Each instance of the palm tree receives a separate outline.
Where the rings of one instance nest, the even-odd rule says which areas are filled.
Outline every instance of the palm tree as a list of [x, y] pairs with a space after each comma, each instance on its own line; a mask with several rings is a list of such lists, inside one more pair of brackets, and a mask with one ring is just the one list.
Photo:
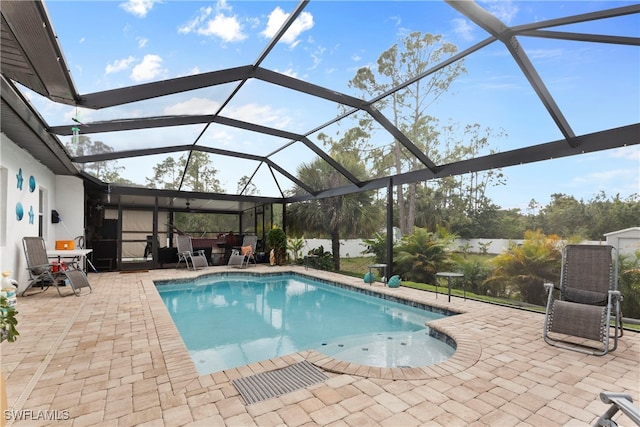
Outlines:
[[[534, 231], [528, 230], [525, 234], [524, 242], [520, 245], [513, 245], [507, 250], [493, 259], [494, 269], [492, 275], [483, 283], [493, 290], [494, 296], [505, 296], [519, 299], [525, 302], [544, 306], [546, 299], [543, 282], [557, 282], [560, 275], [561, 261], [562, 255], [560, 237], [556, 235], [545, 236], [540, 230]], [[501, 293], [505, 295], [495, 295]]]
[[[320, 236], [329, 236], [332, 242], [332, 252], [334, 268], [337, 272], [340, 268], [340, 237], [358, 237], [372, 233], [381, 222], [381, 210], [375, 205], [372, 192], [360, 192], [353, 194], [317, 199], [296, 203], [287, 208], [287, 222], [289, 234], [298, 235], [314, 233]], [[298, 168], [297, 175], [301, 181], [307, 183], [313, 188], [318, 190], [343, 186], [349, 183], [345, 177], [322, 159], [318, 159], [308, 164], [303, 164]], [[366, 170], [364, 165], [356, 156], [346, 153], [341, 153], [334, 157], [358, 179], [366, 178]], [[305, 193], [303, 189], [297, 188], [293, 191], [297, 194]]]
[[394, 270], [401, 272], [404, 279], [423, 283], [435, 284], [437, 279], [436, 274], [438, 271], [449, 270], [456, 264], [451, 258], [448, 247], [455, 238], [455, 235], [451, 234], [440, 226], [435, 233], [429, 232], [423, 228], [416, 227], [411, 235], [404, 236], [395, 251], [395, 263]]

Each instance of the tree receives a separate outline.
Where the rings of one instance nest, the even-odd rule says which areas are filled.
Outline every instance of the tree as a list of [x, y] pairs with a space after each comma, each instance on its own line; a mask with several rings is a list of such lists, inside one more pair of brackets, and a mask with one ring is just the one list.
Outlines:
[[[488, 149], [490, 140], [505, 136], [504, 132], [484, 129], [478, 124], [470, 124], [461, 129], [456, 125], [442, 125], [439, 119], [428, 114], [429, 107], [451, 88], [454, 81], [466, 71], [461, 61], [457, 61], [397, 91], [375, 104], [378, 109], [386, 108], [391, 111], [393, 124], [423, 153], [436, 164], [445, 164], [493, 151]], [[395, 190], [398, 224], [403, 234], [410, 234], [416, 224], [423, 226], [427, 223], [430, 230], [445, 221], [433, 221], [429, 215], [425, 215], [421, 198], [425, 196], [434, 198], [435, 202], [428, 205], [432, 212], [445, 212], [446, 222], [465, 224], [475, 215], [482, 215], [486, 209], [492, 210], [492, 205], [486, 195], [487, 186], [505, 184], [505, 177], [499, 169], [472, 173], [456, 177], [447, 177], [425, 183], [416, 182], [405, 185], [398, 185]], [[458, 51], [456, 46], [443, 40], [441, 35], [425, 34], [414, 32], [381, 54], [377, 62], [378, 66], [376, 72], [367, 67], [361, 68], [348, 84], [370, 97], [374, 97], [423, 74], [431, 67]], [[375, 176], [385, 176], [393, 169], [397, 174], [425, 168], [425, 164], [396, 139], [371, 151], [371, 161]], [[371, 118], [360, 121], [361, 127], [369, 129], [373, 126]]]
[[237, 194], [254, 195], [259, 195], [260, 193], [258, 188], [251, 180], [250, 176], [243, 175], [239, 180], [237, 184]]
[[217, 170], [213, 166], [208, 153], [197, 151], [192, 151], [183, 164], [185, 171], [184, 176], [180, 190], [190, 189], [191, 191], [202, 192], [208, 192], [221, 193], [225, 191], [221, 186], [220, 181], [216, 178]]
[[560, 235], [567, 238], [571, 236], [586, 236], [588, 233], [588, 219], [586, 213], [586, 208], [584, 202], [576, 200], [573, 196], [557, 193], [551, 195], [552, 199], [549, 205], [543, 208], [544, 224], [544, 231], [548, 233]]
[[[81, 170], [86, 172], [107, 183], [121, 183], [132, 184], [132, 182], [120, 176], [120, 172], [125, 168], [118, 165], [117, 160], [109, 160], [107, 161], [99, 161], [81, 164]], [[84, 135], [79, 135], [76, 142], [72, 141], [64, 145], [66, 149], [72, 157], [79, 157], [97, 154], [112, 153], [116, 151], [110, 146], [101, 141], [93, 141], [88, 137]]]
[[603, 190], [585, 205], [585, 212], [589, 222], [587, 234], [587, 238], [594, 240], [600, 240], [604, 234], [614, 231], [637, 226], [640, 218], [640, 195], [634, 194], [624, 200], [618, 195], [608, 198]]
[[[318, 199], [314, 199], [293, 204], [287, 208], [287, 216], [288, 232], [293, 235], [316, 233], [320, 235], [329, 235], [331, 239], [334, 268], [337, 272], [340, 268], [340, 237], [356, 237], [369, 234], [375, 230], [382, 221], [380, 211], [374, 203], [372, 192], [359, 192], [351, 194]], [[348, 184], [347, 180], [343, 175], [322, 159], [318, 159], [310, 163], [303, 164], [298, 168], [297, 175], [299, 179], [317, 189], [334, 188]], [[359, 179], [363, 179], [367, 175], [364, 163], [352, 154], [344, 153], [334, 154], [334, 158]], [[299, 194], [306, 192], [301, 188], [295, 188], [294, 193]]]
[[175, 158], [171, 157], [168, 157], [160, 163], [153, 167], [153, 172], [154, 174], [152, 178], [147, 177], [146, 180], [150, 186], [161, 189], [173, 190], [178, 188], [182, 172]]
[[[374, 97], [422, 74], [435, 64], [458, 51], [456, 46], [443, 40], [441, 35], [425, 34], [413, 32], [402, 41], [400, 47], [397, 43], [381, 54], [377, 61], [377, 75], [368, 67], [360, 68], [348, 85], [362, 91], [370, 97]], [[379, 109], [390, 107], [393, 115], [393, 124], [405, 134], [417, 146], [429, 156], [433, 148], [433, 142], [437, 137], [434, 118], [426, 114], [426, 109], [448, 90], [453, 81], [465, 70], [460, 60], [441, 68], [427, 77], [391, 94], [385, 101], [380, 101]], [[398, 173], [425, 167], [424, 165], [397, 140], [393, 140], [385, 147], [381, 147], [375, 155], [376, 161], [374, 165], [379, 175], [386, 174], [386, 170], [393, 169]], [[408, 194], [406, 198], [403, 185], [396, 186], [396, 197], [401, 231], [405, 234], [411, 233], [415, 220], [417, 183], [408, 184]]]
[[212, 162], [208, 154], [200, 151], [192, 151], [189, 155], [183, 154], [177, 160], [170, 156], [153, 167], [154, 176], [145, 178], [148, 185], [155, 188], [179, 190], [187, 190], [199, 192], [207, 192], [220, 193], [224, 192], [224, 188], [222, 188], [220, 182], [216, 177], [218, 171], [212, 166]]

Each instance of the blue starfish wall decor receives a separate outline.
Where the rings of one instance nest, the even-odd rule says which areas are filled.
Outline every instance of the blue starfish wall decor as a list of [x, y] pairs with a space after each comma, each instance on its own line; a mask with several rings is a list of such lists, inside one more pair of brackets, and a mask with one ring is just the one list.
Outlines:
[[22, 190], [23, 182], [22, 169], [20, 168], [17, 175], [16, 174], [17, 182], [17, 188], [20, 190]]
[[29, 215], [29, 224], [34, 224], [34, 219], [35, 215], [34, 214], [33, 205], [31, 205], [30, 208], [28, 215]]

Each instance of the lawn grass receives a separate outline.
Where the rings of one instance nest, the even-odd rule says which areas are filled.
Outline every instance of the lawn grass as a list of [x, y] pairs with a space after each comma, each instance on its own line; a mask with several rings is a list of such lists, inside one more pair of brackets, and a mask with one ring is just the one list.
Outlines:
[[[356, 257], [354, 258], [342, 258], [340, 273], [346, 275], [353, 277], [359, 277], [363, 278], [368, 271], [368, 265], [375, 263], [374, 257]], [[466, 291], [466, 297], [470, 299], [506, 306], [542, 313], [545, 313], [546, 307], [529, 304], [524, 302], [501, 298], [497, 298], [484, 295], [479, 295]], [[431, 292], [436, 292], [436, 287], [433, 285], [406, 281], [402, 281], [402, 286], [404, 286]], [[467, 254], [466, 259], [478, 258], [481, 261], [486, 261], [496, 255], [489, 255]], [[625, 323], [624, 328], [640, 332], [640, 324], [635, 324]], [[464, 293], [463, 289], [452, 288], [451, 293], [454, 296], [463, 297]], [[438, 294], [448, 294], [447, 286], [443, 284], [443, 286], [438, 286]]]

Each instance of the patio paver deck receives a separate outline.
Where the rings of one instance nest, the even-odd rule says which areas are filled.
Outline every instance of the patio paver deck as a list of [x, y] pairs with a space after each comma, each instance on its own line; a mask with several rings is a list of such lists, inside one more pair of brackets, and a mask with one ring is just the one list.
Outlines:
[[[376, 283], [373, 289], [462, 313], [431, 322], [430, 326], [452, 337], [458, 346], [455, 355], [443, 363], [423, 368], [371, 368], [338, 361], [311, 350], [200, 377], [154, 285], [154, 281], [226, 271], [228, 267], [211, 267], [197, 272], [169, 269], [137, 272], [89, 274], [94, 293], [86, 296], [61, 298], [52, 290], [18, 300], [20, 338], [15, 342], [0, 345], [1, 365], [6, 378], [9, 404], [8, 424], [17, 426], [50, 425], [158, 426], [277, 425], [409, 426], [416, 425], [445, 426], [519, 426], [590, 425], [608, 408], [598, 397], [605, 390], [630, 393], [637, 405], [640, 400], [640, 334], [626, 331], [616, 351], [600, 358], [550, 347], [542, 339], [543, 315], [454, 297], [450, 303], [432, 293], [405, 288], [390, 289]], [[330, 378], [323, 383], [251, 405], [246, 405], [230, 380], [294, 363], [306, 359], [323, 369]], [[291, 271], [368, 288], [360, 279], [311, 269], [260, 266], [248, 268], [252, 272]], [[615, 418], [622, 427], [633, 423], [620, 414]]]

